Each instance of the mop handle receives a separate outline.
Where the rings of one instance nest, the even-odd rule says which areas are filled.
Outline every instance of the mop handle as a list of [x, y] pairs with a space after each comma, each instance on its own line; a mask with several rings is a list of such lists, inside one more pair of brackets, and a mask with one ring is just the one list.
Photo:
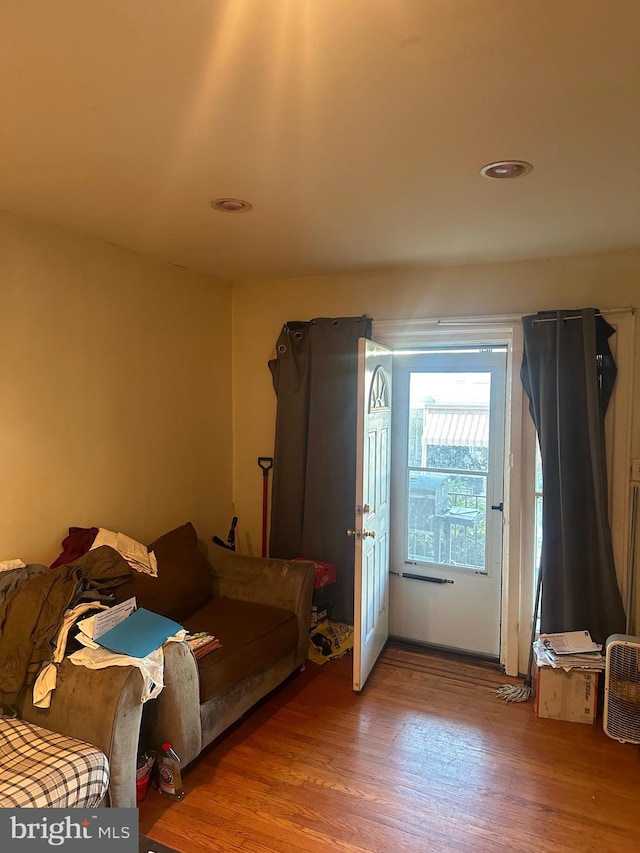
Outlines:
[[267, 557], [267, 551], [266, 544], [267, 542], [267, 517], [268, 495], [268, 481], [269, 471], [273, 466], [273, 458], [269, 457], [258, 457], [258, 464], [263, 473], [263, 503], [262, 526], [262, 557]]
[[542, 567], [539, 565], [538, 570], [536, 588], [536, 594], [534, 610], [532, 617], [532, 624], [530, 642], [528, 665], [525, 682], [525, 686], [532, 687], [532, 668], [534, 651], [533, 650], [533, 645], [535, 638], [538, 617], [540, 606], [542, 582]]

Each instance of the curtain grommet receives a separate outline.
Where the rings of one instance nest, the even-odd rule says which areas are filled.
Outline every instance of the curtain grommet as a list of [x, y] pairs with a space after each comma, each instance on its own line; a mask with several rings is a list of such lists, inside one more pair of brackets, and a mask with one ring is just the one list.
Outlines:
[[286, 352], [288, 350], [287, 349], [286, 345], [282, 344], [279, 344], [277, 348], [278, 353], [282, 354]]

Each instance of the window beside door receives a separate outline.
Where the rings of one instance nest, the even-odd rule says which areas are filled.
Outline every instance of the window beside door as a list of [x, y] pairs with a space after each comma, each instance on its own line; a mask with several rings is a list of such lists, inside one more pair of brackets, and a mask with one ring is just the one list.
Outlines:
[[[538, 441], [536, 441], [535, 480], [535, 563], [536, 575], [540, 565], [541, 550], [542, 544], [543, 493], [542, 464]], [[535, 582], [534, 584], [534, 596], [535, 594]]]

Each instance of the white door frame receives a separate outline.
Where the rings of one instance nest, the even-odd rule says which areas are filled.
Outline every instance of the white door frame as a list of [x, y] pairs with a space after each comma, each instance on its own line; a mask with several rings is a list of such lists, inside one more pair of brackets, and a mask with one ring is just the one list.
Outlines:
[[[407, 638], [499, 659], [501, 644], [504, 512], [489, 509], [492, 504], [503, 506], [505, 497], [504, 484], [505, 471], [504, 434], [505, 428], [507, 355], [503, 345], [498, 352], [480, 352], [477, 347], [451, 352], [426, 349], [419, 353], [396, 351], [398, 361], [394, 363], [394, 405], [392, 465], [396, 465], [392, 481], [393, 522], [392, 551], [392, 603], [390, 610], [390, 631], [393, 636]], [[422, 558], [408, 555], [407, 530], [409, 511], [407, 468], [421, 463], [408, 461], [409, 402], [413, 377], [434, 374], [480, 374], [491, 377], [486, 402], [489, 414], [485, 502], [486, 546], [484, 567], [459, 566], [437, 559]], [[403, 578], [404, 571], [422, 576], [436, 575], [456, 584], [455, 588], [407, 581]], [[482, 473], [471, 467], [465, 474], [474, 476]]]
[[608, 323], [616, 329], [616, 333], [608, 340], [615, 358], [618, 371], [605, 421], [605, 433], [607, 437], [607, 464], [609, 479], [609, 510], [612, 532], [612, 541], [618, 582], [624, 602], [626, 602], [629, 566], [630, 490], [631, 458], [634, 347], [635, 325], [635, 314], [631, 311], [623, 314], [612, 314], [605, 317]]
[[[376, 340], [392, 348], [431, 347], [438, 344], [486, 345], [490, 343], [506, 345], [508, 350], [505, 440], [505, 514], [503, 550], [502, 624], [500, 660], [507, 674], [515, 676], [527, 672], [533, 605], [534, 520], [535, 516], [534, 498], [536, 433], [519, 376], [523, 350], [522, 317], [510, 315], [373, 321], [373, 332]], [[629, 478], [631, 461], [631, 429], [635, 317], [633, 309], [607, 315], [606, 320], [617, 329], [611, 341], [618, 368], [618, 374], [607, 416], [607, 429], [610, 436], [609, 473], [611, 495], [610, 510], [613, 545], [619, 583], [624, 599], [628, 578]]]

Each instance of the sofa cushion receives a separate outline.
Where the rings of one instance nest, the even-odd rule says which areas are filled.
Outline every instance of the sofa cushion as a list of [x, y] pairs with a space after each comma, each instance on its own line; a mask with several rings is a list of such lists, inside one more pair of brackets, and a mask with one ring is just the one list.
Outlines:
[[138, 606], [163, 615], [182, 624], [192, 614], [212, 599], [212, 572], [208, 560], [199, 548], [197, 534], [192, 524], [189, 522], [159, 537], [149, 545], [149, 550], [154, 551], [158, 566], [158, 576], [155, 578], [138, 572], [126, 583], [116, 590], [116, 600], [120, 602], [136, 595]]
[[197, 660], [200, 682], [200, 701], [203, 703], [251, 675], [265, 670], [272, 664], [288, 654], [295, 654], [298, 641], [298, 624], [296, 615], [291, 611], [281, 608], [217, 596], [183, 623], [190, 632], [208, 631], [220, 639], [222, 646]]

